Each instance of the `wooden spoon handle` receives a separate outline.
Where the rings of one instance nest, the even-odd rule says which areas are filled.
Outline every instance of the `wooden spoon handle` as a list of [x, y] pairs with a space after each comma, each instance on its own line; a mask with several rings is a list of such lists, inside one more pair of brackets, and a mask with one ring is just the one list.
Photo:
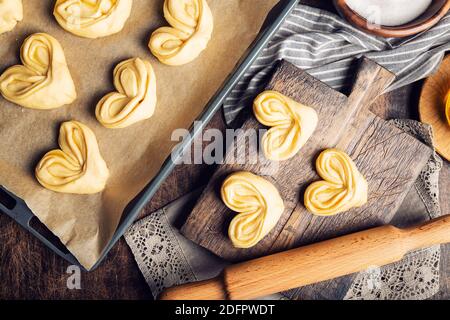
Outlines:
[[398, 261], [409, 251], [437, 244], [450, 242], [450, 216], [445, 216], [412, 228], [400, 229], [389, 225], [367, 230], [291, 250], [252, 260], [227, 267], [221, 276], [210, 280], [176, 287], [166, 290], [159, 299], [250, 299], [303, 286], [365, 270], [370, 267], [377, 267]]

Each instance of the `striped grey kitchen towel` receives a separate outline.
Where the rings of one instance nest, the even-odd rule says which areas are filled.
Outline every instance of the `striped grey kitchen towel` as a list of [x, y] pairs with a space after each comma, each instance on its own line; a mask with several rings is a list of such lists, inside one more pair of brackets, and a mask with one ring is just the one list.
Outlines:
[[266, 83], [277, 60], [284, 59], [305, 70], [310, 74], [336, 89], [342, 91], [350, 86], [356, 66], [356, 61], [363, 55], [375, 61], [395, 74], [397, 78], [388, 90], [392, 90], [426, 77], [438, 67], [446, 51], [450, 50], [450, 14], [444, 17], [436, 26], [416, 36], [400, 39], [376, 37], [363, 32], [353, 27], [340, 17], [327, 11], [299, 4], [288, 18], [274, 37], [233, 90], [224, 103], [224, 112], [226, 121], [229, 125], [236, 117], [239, 112], [249, 104]]

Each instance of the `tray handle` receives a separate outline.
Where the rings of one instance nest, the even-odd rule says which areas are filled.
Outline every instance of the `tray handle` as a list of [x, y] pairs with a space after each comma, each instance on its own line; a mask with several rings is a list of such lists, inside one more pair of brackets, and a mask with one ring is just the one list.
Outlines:
[[[43, 224], [37, 218], [28, 207], [24, 201], [13, 194], [4, 187], [0, 185], [0, 211], [6, 214], [37, 238], [46, 246], [60, 256], [68, 261], [72, 264], [80, 266], [80, 265], [76, 258], [70, 253], [56, 236]], [[39, 230], [32, 224], [36, 220], [40, 227]], [[55, 244], [56, 241], [59, 245]], [[47, 234], [46, 236], [43, 231]]]

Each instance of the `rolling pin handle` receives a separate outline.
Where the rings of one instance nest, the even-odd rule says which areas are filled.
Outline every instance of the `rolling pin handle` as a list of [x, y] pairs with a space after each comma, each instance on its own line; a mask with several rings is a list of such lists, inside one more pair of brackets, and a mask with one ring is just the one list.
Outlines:
[[410, 228], [403, 229], [408, 240], [410, 246], [414, 249], [419, 249], [450, 242], [450, 215], [446, 215], [438, 218]]
[[[183, 299], [193, 300], [202, 299], [250, 299], [323, 281], [364, 270], [371, 266], [380, 266], [399, 261], [407, 252], [443, 243], [450, 243], [450, 214], [411, 228], [401, 229], [388, 225], [375, 228], [328, 240], [248, 261], [227, 267], [222, 275], [214, 279], [167, 289], [159, 298], [164, 300]], [[277, 276], [279, 281], [273, 281]]]
[[158, 296], [158, 300], [224, 300], [228, 299], [228, 297], [223, 282], [222, 275], [212, 279], [191, 283], [186, 284], [166, 289]]

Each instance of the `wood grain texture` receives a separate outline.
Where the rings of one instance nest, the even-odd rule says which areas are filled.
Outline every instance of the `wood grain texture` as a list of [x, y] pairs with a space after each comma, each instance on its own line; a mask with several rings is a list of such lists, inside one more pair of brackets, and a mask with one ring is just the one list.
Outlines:
[[[96, 270], [89, 272], [81, 272], [81, 289], [69, 289], [66, 284], [70, 276], [67, 271], [70, 264], [43, 245], [34, 237], [7, 216], [0, 213], [0, 299], [70, 299], [119, 300], [152, 299], [152, 294], [136, 263], [132, 253], [123, 238], [112, 249], [103, 263]], [[141, 213], [139, 219], [144, 217], [191, 191], [206, 184], [214, 171], [215, 166], [203, 164], [204, 165], [181, 165], [176, 168]], [[225, 125], [221, 113], [218, 113], [207, 127], [224, 131]]]
[[[431, 150], [420, 142], [371, 113], [367, 108], [392, 80], [392, 75], [371, 61], [363, 60], [351, 94], [348, 98], [340, 93], [336, 92], [287, 62], [283, 62], [275, 73], [267, 88], [278, 91], [301, 103], [315, 108], [319, 115], [319, 125], [310, 140], [293, 159], [281, 163], [279, 169], [274, 162], [263, 159], [253, 165], [232, 163], [228, 161], [217, 170], [199, 201], [182, 229], [183, 235], [229, 261], [241, 261], [359, 230], [389, 222], [402, 202], [430, 155]], [[278, 187], [285, 202], [286, 209], [278, 224], [269, 235], [251, 249], [238, 249], [233, 247], [226, 234], [227, 228], [234, 213], [224, 206], [219, 197], [218, 191], [223, 180], [227, 175], [238, 170], [246, 170], [261, 174], [271, 173], [269, 179]], [[319, 217], [311, 215], [304, 207], [302, 198], [304, 189], [313, 181], [318, 179], [314, 167], [314, 160], [320, 151], [336, 145], [349, 153], [369, 182], [369, 202], [366, 206], [332, 217]], [[240, 153], [246, 146], [246, 137], [245, 129], [236, 139], [235, 145], [227, 154], [226, 159], [230, 160], [233, 154]], [[324, 292], [330, 294], [334, 293], [337, 285], [343, 292], [352, 279], [346, 278], [344, 283], [331, 281]], [[263, 128], [255, 119], [249, 118], [244, 125], [244, 129]], [[305, 298], [309, 293], [301, 290], [291, 293], [292, 297]]]
[[[78, 290], [71, 290], [67, 288], [66, 283], [68, 276], [66, 272], [68, 263], [43, 246], [8, 217], [0, 214], [0, 284], [0, 299], [151, 299], [151, 293], [143, 277], [137, 267], [131, 252], [123, 239], [113, 248], [108, 257], [100, 267], [93, 272], [82, 274], [82, 288]], [[215, 171], [216, 165], [180, 165], [171, 174], [151, 201], [141, 213], [140, 217], [145, 217], [164, 205], [197, 188], [207, 183]], [[377, 99], [371, 108], [377, 115], [386, 119], [397, 118], [406, 118], [417, 119], [418, 92], [420, 92], [421, 84], [420, 82], [383, 95]], [[440, 292], [432, 299], [450, 299], [450, 244], [442, 247]], [[450, 213], [450, 164], [446, 161], [440, 175], [440, 202], [444, 213]], [[304, 0], [302, 3], [333, 11], [332, 1]], [[222, 131], [225, 127], [222, 113], [218, 112], [207, 128], [217, 128]], [[411, 224], [409, 217], [396, 216], [395, 220], [400, 223]], [[425, 216], [414, 217], [414, 221], [423, 221]]]
[[420, 96], [419, 109], [420, 120], [423, 122], [431, 125], [433, 129], [435, 147], [439, 154], [449, 161], [450, 161], [450, 125], [447, 120], [445, 112], [445, 99], [444, 99], [450, 90], [450, 54], [444, 60], [436, 73], [430, 76], [425, 82]]
[[[151, 299], [151, 293], [135, 262], [131, 252], [123, 240], [119, 241], [103, 264], [95, 272], [82, 273], [82, 288], [78, 290], [69, 290], [65, 284], [69, 276], [66, 272], [68, 263], [43, 246], [8, 217], [0, 214], [0, 241], [2, 245], [0, 249], [0, 299]], [[141, 217], [145, 217], [164, 205], [197, 188], [207, 183], [215, 171], [216, 165], [180, 165], [168, 178], [152, 200], [141, 213]], [[422, 83], [417, 83], [383, 95], [376, 100], [371, 107], [374, 113], [386, 119], [395, 118], [408, 118], [417, 119], [418, 94]], [[442, 248], [440, 292], [431, 299], [450, 299], [450, 245], [443, 245]], [[440, 175], [440, 201], [443, 213], [450, 213], [450, 164], [446, 161]], [[423, 221], [428, 217], [423, 213], [411, 218], [403, 215], [395, 217], [395, 225], [409, 226], [417, 222]], [[218, 112], [207, 128], [217, 128], [223, 132], [225, 127], [222, 113]]]
[[[151, 299], [151, 293], [143, 277], [138, 268], [131, 252], [124, 240], [119, 241], [117, 245], [111, 250], [107, 258], [97, 270], [89, 273], [82, 272], [82, 288], [78, 290], [69, 290], [65, 284], [69, 276], [66, 271], [69, 264], [46, 248], [36, 239], [5, 215], [0, 214], [0, 284], [0, 299], [144, 299]], [[139, 218], [144, 217], [181, 196], [207, 183], [215, 169], [214, 165], [181, 165], [176, 168], [164, 183], [152, 200], [141, 213]], [[318, 0], [304, 0], [303, 3], [332, 11], [334, 10], [331, 2]], [[224, 130], [225, 124], [221, 113], [219, 111], [207, 127]], [[53, 8], [49, 0], [48, 9], [50, 13]]]
[[[280, 235], [286, 246], [297, 246], [315, 242], [375, 226], [383, 225], [391, 221], [430, 155], [431, 150], [420, 144], [415, 143], [415, 139], [396, 128], [387, 129], [385, 121], [373, 115], [369, 115], [370, 123], [361, 139], [355, 139], [347, 146], [339, 144], [338, 146], [349, 154], [369, 183], [369, 198], [366, 206], [351, 210], [345, 213], [328, 218], [324, 217], [312, 216], [299, 204], [292, 216], [292, 229], [297, 233], [288, 233]], [[355, 275], [347, 276], [310, 286], [299, 288], [288, 293], [291, 298], [312, 299], [343, 299], [353, 280]], [[417, 161], [420, 156], [421, 160]]]

